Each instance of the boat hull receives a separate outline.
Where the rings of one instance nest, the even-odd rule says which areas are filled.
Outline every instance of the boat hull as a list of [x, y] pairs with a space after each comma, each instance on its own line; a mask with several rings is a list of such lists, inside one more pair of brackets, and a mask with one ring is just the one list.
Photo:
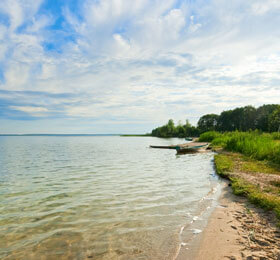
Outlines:
[[177, 154], [190, 154], [197, 153], [206, 152], [207, 150], [205, 147], [204, 149], [202, 148], [198, 149], [184, 149], [176, 150], [177, 152]]
[[203, 142], [189, 142], [191, 143], [187, 143], [175, 145], [160, 146], [154, 145], [150, 145], [150, 148], [167, 149], [176, 149], [178, 155], [179, 154], [183, 154], [192, 153], [203, 152], [207, 150], [209, 146], [209, 143]]
[[176, 148], [177, 154], [189, 154], [202, 152], [206, 152], [209, 146], [208, 144], [204, 145], [191, 147], [180, 147]]

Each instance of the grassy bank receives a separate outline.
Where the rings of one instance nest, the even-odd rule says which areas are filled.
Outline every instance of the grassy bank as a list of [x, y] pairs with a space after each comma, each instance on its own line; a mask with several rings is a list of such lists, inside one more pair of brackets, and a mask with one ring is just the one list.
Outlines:
[[200, 136], [199, 141], [205, 142], [211, 142], [212, 146], [221, 147], [228, 151], [241, 153], [251, 158], [258, 160], [266, 160], [280, 165], [280, 133], [273, 133], [269, 134], [265, 133], [261, 133], [257, 131], [251, 132], [237, 132], [220, 133], [212, 131], [213, 132], [206, 132]]
[[266, 210], [271, 210], [275, 213], [280, 224], [280, 167], [276, 165], [272, 165], [268, 162], [251, 159], [243, 155], [234, 153], [216, 154], [214, 159], [217, 173], [222, 177], [230, 180], [234, 194], [247, 197], [250, 202]]
[[252, 132], [237, 132], [220, 133], [212, 131], [213, 132], [207, 132], [201, 135], [199, 140], [204, 141], [211, 142], [212, 146], [223, 148], [221, 153], [215, 156], [215, 163], [217, 174], [230, 180], [234, 194], [247, 197], [249, 201], [261, 208], [268, 210], [272, 210], [276, 215], [280, 224], [280, 137], [280, 133], [273, 133], [269, 134], [256, 131]]

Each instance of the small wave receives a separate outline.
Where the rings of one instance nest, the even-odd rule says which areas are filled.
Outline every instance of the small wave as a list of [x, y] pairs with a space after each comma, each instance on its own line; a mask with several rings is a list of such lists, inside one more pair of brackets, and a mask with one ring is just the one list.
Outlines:
[[180, 233], [180, 236], [182, 234], [185, 227], [183, 226], [182, 226], [179, 233]]
[[198, 229], [191, 229], [192, 233], [194, 234], [198, 234], [202, 232], [202, 230]]
[[195, 221], [199, 219], [199, 217], [198, 216], [194, 216], [193, 219], [193, 221]]

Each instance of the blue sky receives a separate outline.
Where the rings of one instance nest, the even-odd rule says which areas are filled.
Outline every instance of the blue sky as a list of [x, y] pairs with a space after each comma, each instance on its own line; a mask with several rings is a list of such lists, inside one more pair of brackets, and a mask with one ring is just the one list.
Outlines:
[[200, 116], [207, 113], [219, 113], [224, 110], [246, 105], [258, 106], [271, 103], [280, 103], [280, 2], [276, 0], [237, 0], [233, 1], [221, 0], [77, 0], [1, 0], [0, 5], [0, 133], [145, 133], [173, 118], [175, 121], [188, 119], [195, 125]]

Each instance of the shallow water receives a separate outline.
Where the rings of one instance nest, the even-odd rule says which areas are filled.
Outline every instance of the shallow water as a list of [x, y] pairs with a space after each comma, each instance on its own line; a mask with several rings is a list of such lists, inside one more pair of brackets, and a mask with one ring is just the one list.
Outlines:
[[[183, 143], [183, 139], [163, 139], [148, 137], [21, 137], [0, 137], [0, 259], [175, 259], [183, 240], [191, 240], [191, 234], [200, 231], [192, 227], [192, 223], [208, 209], [210, 204], [205, 202], [219, 184], [214, 173], [212, 153], [195, 154], [176, 156], [175, 150], [149, 149], [150, 144], [161, 145]], [[191, 231], [185, 233], [182, 239], [182, 229]]]

